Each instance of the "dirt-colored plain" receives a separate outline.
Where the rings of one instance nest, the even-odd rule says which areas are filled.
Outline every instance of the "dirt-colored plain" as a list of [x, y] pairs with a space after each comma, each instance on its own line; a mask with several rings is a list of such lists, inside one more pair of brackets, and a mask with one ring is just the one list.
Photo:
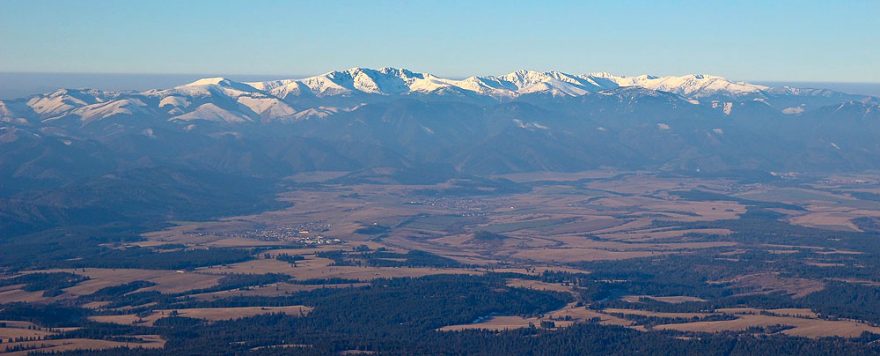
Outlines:
[[152, 326], [157, 320], [171, 316], [175, 311], [178, 316], [212, 321], [229, 320], [250, 317], [259, 315], [280, 313], [296, 317], [308, 315], [312, 308], [305, 306], [287, 306], [283, 307], [239, 307], [217, 308], [193, 308], [170, 310], [156, 310], [145, 316], [139, 316], [134, 314], [104, 315], [93, 316], [89, 319], [100, 322], [126, 325], [145, 325]]

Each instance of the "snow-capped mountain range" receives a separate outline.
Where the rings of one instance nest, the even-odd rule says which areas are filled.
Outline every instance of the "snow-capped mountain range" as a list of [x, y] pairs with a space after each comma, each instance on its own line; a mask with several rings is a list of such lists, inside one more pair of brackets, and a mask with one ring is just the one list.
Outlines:
[[327, 96], [362, 94], [393, 95], [426, 94], [453, 94], [485, 96], [502, 100], [530, 94], [549, 94], [555, 96], [578, 96], [609, 89], [632, 86], [696, 97], [703, 97], [717, 94], [734, 95], [745, 95], [767, 90], [765, 86], [729, 81], [721, 77], [705, 75], [693, 75], [658, 77], [644, 75], [635, 77], [617, 76], [606, 73], [594, 73], [577, 75], [554, 71], [542, 72], [521, 70], [500, 76], [470, 77], [459, 80], [438, 77], [431, 74], [387, 67], [378, 69], [353, 68], [348, 70], [331, 72], [318, 76], [297, 80], [286, 80], [246, 83], [255, 88], [264, 90], [278, 97], [311, 95], [320, 97]]
[[731, 114], [737, 103], [756, 103], [786, 114], [798, 114], [823, 106], [849, 101], [876, 102], [876, 98], [847, 94], [828, 90], [781, 87], [776, 88], [729, 80], [718, 76], [693, 74], [680, 76], [619, 76], [606, 73], [572, 74], [554, 71], [543, 72], [522, 70], [499, 76], [473, 76], [463, 79], [451, 79], [409, 70], [386, 67], [378, 69], [353, 68], [300, 79], [288, 79], [258, 82], [239, 82], [223, 78], [206, 78], [168, 89], [157, 89], [140, 92], [110, 92], [93, 89], [62, 89], [49, 93], [16, 100], [0, 101], [0, 121], [21, 124], [75, 119], [84, 124], [115, 117], [161, 117], [170, 121], [208, 121], [230, 123], [278, 121], [296, 121], [314, 118], [325, 118], [340, 112], [353, 110], [372, 101], [403, 97], [426, 99], [464, 100], [492, 102], [508, 102], [517, 100], [562, 99], [612, 93], [617, 90], [634, 88], [677, 95], [692, 105], [703, 105]]
[[250, 206], [247, 196], [294, 183], [284, 178], [310, 171], [351, 172], [332, 181], [334, 185], [355, 182], [375, 184], [434, 184], [454, 180], [464, 185], [451, 185], [448, 194], [490, 194], [516, 188], [494, 178], [499, 174], [542, 171], [579, 171], [601, 169], [662, 171], [676, 175], [733, 177], [751, 182], [779, 178], [771, 172], [817, 173], [880, 170], [880, 103], [877, 98], [818, 89], [759, 86], [707, 75], [625, 77], [602, 73], [577, 75], [559, 72], [516, 71], [505, 75], [451, 79], [394, 68], [371, 69], [355, 68], [306, 78], [260, 82], [240, 82], [222, 78], [207, 78], [170, 88], [131, 92], [114, 92], [91, 89], [60, 89], [49, 93], [0, 102], [0, 231], [25, 231], [50, 219], [87, 218], [90, 224], [102, 224], [122, 211], [139, 220], [142, 206], [154, 207], [165, 220], [180, 204], [198, 212], [223, 201]]

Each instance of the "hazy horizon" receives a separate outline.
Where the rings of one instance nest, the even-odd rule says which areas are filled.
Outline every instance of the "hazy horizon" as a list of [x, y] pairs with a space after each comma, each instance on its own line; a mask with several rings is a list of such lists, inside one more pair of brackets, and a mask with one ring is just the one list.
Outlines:
[[[0, 99], [16, 99], [49, 92], [61, 88], [89, 88], [116, 91], [138, 91], [171, 87], [187, 83], [202, 78], [220, 76], [239, 81], [261, 81], [283, 79], [297, 79], [320, 74], [322, 73], [269, 75], [261, 74], [239, 74], [199, 73], [182, 74], [174, 73], [161, 74], [139, 73], [68, 73], [0, 72]], [[771, 86], [788, 86], [829, 89], [851, 94], [880, 96], [880, 82], [833, 82], [797, 81], [743, 80], [734, 78], [727, 79]], [[655, 74], [653, 73], [627, 73], [623, 75]], [[502, 73], [483, 74], [479, 73], [474, 75], [497, 75]], [[447, 76], [456, 80], [464, 77]], [[718, 73], [705, 73], [716, 75], [725, 76]], [[673, 74], [682, 75], [686, 73]]]

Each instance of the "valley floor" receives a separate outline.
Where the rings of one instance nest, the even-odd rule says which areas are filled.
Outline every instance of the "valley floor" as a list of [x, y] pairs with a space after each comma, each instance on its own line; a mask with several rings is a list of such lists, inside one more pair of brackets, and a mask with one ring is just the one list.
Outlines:
[[[536, 347], [508, 337], [537, 334], [540, 344], [599, 330], [629, 339], [649, 338], [661, 351], [733, 343], [732, 351], [753, 342], [774, 351], [849, 349], [877, 353], [880, 328], [880, 175], [869, 174], [751, 180], [664, 175], [642, 172], [592, 171], [576, 173], [541, 173], [498, 176], [486, 180], [456, 179], [434, 185], [403, 185], [368, 179], [341, 183], [349, 172], [318, 172], [288, 178], [297, 189], [278, 196], [288, 208], [203, 222], [184, 222], [143, 234], [140, 239], [104, 244], [106, 258], [69, 259], [45, 268], [11, 268], [0, 281], [0, 349], [15, 353], [103, 349], [107, 354], [135, 348], [140, 352], [188, 352], [218, 341], [238, 352], [284, 351], [290, 353], [362, 352], [423, 353], [434, 343], [457, 342], [461, 345], [503, 344], [515, 351]], [[611, 353], [638, 351], [619, 344]], [[448, 344], [442, 353], [461, 352]], [[193, 325], [199, 331], [182, 332]]]

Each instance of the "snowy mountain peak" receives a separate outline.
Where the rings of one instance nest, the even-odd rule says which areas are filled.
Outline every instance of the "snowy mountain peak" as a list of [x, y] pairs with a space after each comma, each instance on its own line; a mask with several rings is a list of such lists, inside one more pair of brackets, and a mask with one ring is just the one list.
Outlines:
[[585, 75], [589, 77], [600, 78], [614, 78], [618, 76], [608, 72], [592, 72]]
[[110, 95], [102, 91], [90, 89], [59, 89], [50, 93], [41, 95], [36, 95], [31, 97], [27, 100], [26, 105], [43, 119], [51, 118], [63, 115], [77, 108], [106, 101]]
[[723, 77], [703, 74], [690, 74], [681, 76], [666, 76], [660, 77], [645, 75], [630, 77], [625, 76], [613, 78], [613, 80], [621, 86], [635, 86], [658, 91], [670, 92], [688, 97], [697, 98], [719, 95], [736, 96], [740, 96], [760, 93], [770, 88], [764, 86], [751, 84], [743, 82], [733, 82], [728, 80]]
[[197, 86], [218, 85], [222, 85], [229, 84], [231, 81], [223, 77], [213, 77], [209, 78], [203, 78], [187, 84], [182, 86]]
[[545, 72], [530, 70], [518, 70], [499, 77], [512, 82], [530, 83], [530, 84], [547, 81], [556, 80], [564, 80], [572, 78], [573, 76], [562, 72], [554, 71], [543, 71]]
[[351, 106], [377, 99], [401, 96], [464, 98], [483, 100], [508, 101], [523, 97], [577, 97], [597, 92], [604, 97], [619, 96], [625, 100], [647, 97], [664, 97], [672, 101], [684, 99], [692, 105], [708, 105], [729, 115], [737, 107], [734, 103], [761, 103], [787, 114], [798, 114], [824, 105], [840, 103], [849, 100], [868, 100], [874, 104], [880, 99], [846, 94], [824, 89], [776, 88], [729, 80], [723, 77], [706, 74], [689, 74], [678, 76], [621, 76], [606, 72], [575, 74], [558, 71], [518, 70], [498, 76], [471, 76], [464, 79], [444, 78], [428, 73], [393, 67], [371, 68], [354, 67], [305, 78], [243, 83], [222, 77], [203, 78], [174, 88], [149, 90], [138, 93], [117, 93], [86, 89], [63, 89], [10, 102], [0, 102], [0, 120], [5, 121], [22, 118], [45, 121], [75, 116], [86, 122], [94, 122], [106, 117], [149, 115], [166, 115], [174, 121], [204, 120], [228, 123], [275, 120], [295, 121], [310, 117], [326, 117], [337, 112], [316, 107]]
[[177, 87], [178, 88], [189, 88], [212, 87], [219, 87], [233, 89], [248, 92], [256, 91], [257, 89], [245, 83], [235, 81], [222, 77], [213, 77], [211, 78], [205, 78]]
[[[630, 86], [673, 93], [694, 98], [713, 96], [740, 96], [764, 92], [768, 87], [740, 82], [733, 82], [719, 76], [704, 74], [691, 74], [680, 76], [619, 76], [604, 71], [585, 74], [574, 74], [558, 71], [517, 70], [500, 76], [472, 76], [461, 80], [442, 78], [429, 73], [417, 72], [402, 68], [386, 67], [376, 69], [353, 67], [345, 70], [328, 72], [317, 76], [304, 78], [250, 83], [246, 84], [281, 98], [292, 96], [347, 96], [363, 94], [379, 95], [438, 94], [473, 95], [487, 96], [497, 99], [507, 99], [527, 94], [548, 94], [554, 96], [578, 96], [593, 92]], [[198, 82], [217, 83], [221, 78], [209, 78]]]

